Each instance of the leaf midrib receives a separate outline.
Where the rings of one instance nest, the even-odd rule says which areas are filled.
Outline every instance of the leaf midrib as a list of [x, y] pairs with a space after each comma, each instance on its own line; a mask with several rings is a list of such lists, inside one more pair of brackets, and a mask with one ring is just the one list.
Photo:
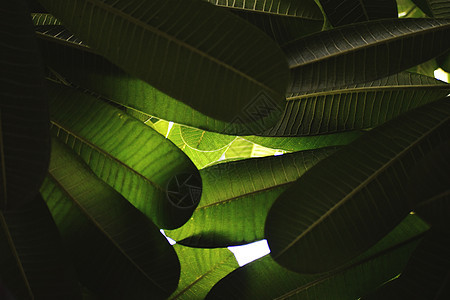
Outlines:
[[53, 169], [49, 169], [48, 174], [50, 178], [60, 189], [68, 198], [72, 200], [72, 203], [76, 204], [80, 210], [92, 223], [99, 230], [103, 233], [103, 235], [107, 237], [110, 241], [130, 263], [152, 283], [163, 291], [167, 292], [166, 290], [150, 277], [121, 247], [111, 236], [108, 232], [104, 230], [100, 224], [98, 223], [94, 217], [90, 215], [80, 202], [76, 200], [74, 196], [61, 184], [52, 173]]
[[90, 142], [73, 132], [69, 130], [57, 122], [51, 119], [51, 123], [75, 138], [86, 145], [99, 153], [108, 159], [110, 159], [114, 161], [119, 165], [133, 173], [157, 189], [161, 191], [164, 191], [164, 189], [154, 182], [150, 180], [142, 174], [126, 164], [117, 158], [111, 155], [107, 152]]
[[129, 22], [167, 40], [176, 44], [183, 48], [195, 53], [204, 58], [213, 62], [238, 75], [276, 95], [280, 94], [274, 90], [263, 83], [244, 73], [232, 66], [224, 62], [219, 60], [205, 52], [192, 46], [157, 28], [150, 25], [119, 10], [115, 8], [111, 5], [101, 2], [97, 0], [85, 0], [88, 2], [97, 7]]
[[372, 93], [388, 91], [399, 91], [399, 92], [412, 89], [425, 90], [429, 89], [434, 91], [439, 90], [446, 90], [450, 92], [450, 85], [446, 84], [437, 84], [430, 85], [406, 85], [384, 86], [361, 87], [349, 88], [340, 88], [335, 90], [327, 91], [323, 91], [305, 94], [297, 96], [286, 97], [286, 101], [294, 101], [309, 98], [324, 96], [337, 95], [366, 92]]
[[442, 120], [422, 134], [421, 136], [416, 138], [413, 142], [390, 159], [385, 163], [378, 169], [367, 178], [354, 188], [353, 190], [340, 200], [314, 222], [300, 234], [291, 242], [278, 253], [273, 258], [277, 258], [284, 254], [287, 251], [302, 238], [309, 233], [316, 227], [321, 224], [323, 220], [324, 220], [336, 211], [340, 207], [343, 205], [357, 193], [359, 192], [369, 184], [388, 168], [390, 167], [410, 151], [414, 147], [426, 138], [431, 133], [435, 130], [440, 127], [448, 121], [450, 117], [447, 117]]
[[[367, 43], [367, 42], [363, 45], [358, 45], [350, 49], [342, 50], [335, 52], [322, 56], [316, 58], [305, 62], [289, 65], [289, 69], [293, 69], [326, 60], [335, 57], [344, 56], [350, 53], [360, 51], [368, 48], [372, 48], [382, 44], [387, 44], [392, 42], [396, 40], [402, 40], [406, 37], [413, 37], [417, 35], [423, 35], [430, 32], [443, 30], [444, 27], [450, 27], [450, 23], [444, 24], [440, 23], [424, 30], [424, 29], [418, 31], [410, 32], [405, 33], [400, 35], [396, 35], [391, 37], [382, 39], [375, 42]], [[297, 42], [301, 41], [301, 39], [290, 42], [282, 47], [282, 49], [288, 47]], [[345, 28], [341, 30], [337, 30], [336, 32], [345, 32]], [[325, 34], [319, 33], [317, 35], [323, 35]], [[413, 23], [416, 25], [418, 23]], [[361, 37], [361, 35], [358, 36]]]
[[291, 18], [296, 19], [301, 19], [315, 21], [323, 21], [323, 19], [319, 18], [310, 17], [302, 15], [288, 14], [286, 14], [274, 12], [262, 10], [252, 9], [240, 7], [230, 6], [218, 4], [213, 3], [215, 6], [225, 8], [230, 10], [230, 11], [234, 10], [246, 12], [255, 13], [263, 15], [271, 15], [275, 16]]

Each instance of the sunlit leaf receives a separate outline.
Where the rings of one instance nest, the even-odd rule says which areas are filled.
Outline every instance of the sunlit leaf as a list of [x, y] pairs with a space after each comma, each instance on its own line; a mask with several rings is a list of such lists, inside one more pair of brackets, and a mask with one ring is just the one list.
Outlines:
[[198, 202], [201, 191], [201, 184], [198, 171], [186, 155], [161, 135], [154, 130], [137, 120], [91, 96], [69, 87], [51, 83], [48, 90], [51, 107], [52, 132], [61, 140], [75, 150], [98, 176], [119, 192], [161, 228], [176, 228], [188, 220]]
[[[199, 247], [223, 247], [253, 242], [264, 238], [264, 225], [269, 209], [276, 198], [296, 180], [322, 159], [334, 152], [336, 148], [326, 148], [317, 150], [285, 154], [281, 156], [276, 156], [248, 159], [218, 164], [204, 169], [200, 171], [204, 187], [203, 195], [197, 208], [189, 221], [179, 229], [166, 231], [166, 234], [178, 242], [184, 245]], [[211, 220], [221, 220], [216, 222]]]
[[180, 281], [177, 290], [167, 299], [184, 299], [188, 300], [195, 299], [203, 299], [211, 288], [221, 279], [239, 266], [233, 254], [230, 250], [224, 248], [212, 249], [203, 249], [186, 247], [179, 245], [173, 245], [180, 259], [181, 271]]
[[[0, 278], [15, 297], [10, 299], [81, 299], [81, 295], [73, 268], [70, 264], [54, 221], [42, 197], [38, 195], [33, 201], [19, 209], [5, 211], [0, 213]], [[0, 297], [3, 295], [0, 287]]]
[[334, 271], [320, 275], [299, 274], [288, 270], [277, 264], [269, 255], [248, 264], [234, 271], [224, 278], [211, 290], [206, 299], [294, 299], [317, 300], [328, 299], [351, 300], [357, 299], [367, 291], [376, 287], [400, 273], [407, 261], [409, 256], [416, 246], [424, 231], [428, 229], [427, 225], [415, 216], [409, 216], [394, 230], [382, 240], [361, 256], [357, 258], [347, 265]]
[[113, 299], [164, 299], [176, 289], [179, 276], [179, 262], [174, 251], [157, 227], [123, 197], [94, 175], [87, 165], [70, 149], [55, 139], [52, 144], [52, 152], [49, 173], [41, 190], [66, 245], [73, 259], [81, 281], [87, 287], [104, 298]]
[[27, 7], [22, 0], [15, 1], [3, 1], [0, 5], [1, 16], [0, 21], [1, 30], [0, 35], [1, 44], [0, 75], [0, 210], [19, 208], [34, 200], [47, 171], [49, 158], [50, 146], [48, 125], [49, 121], [47, 100], [44, 93], [42, 65]]
[[[298, 272], [309, 273], [325, 272], [336, 268], [368, 249], [395, 227], [421, 199], [415, 199], [413, 187], [409, 186], [409, 174], [420, 159], [441, 143], [450, 139], [450, 102], [445, 98], [439, 101], [425, 105], [372, 130], [339, 151], [320, 162], [280, 196], [270, 209], [265, 226], [265, 235], [268, 241], [272, 257], [285, 267]], [[425, 185], [431, 178], [421, 177]]]
[[[158, 0], [150, 1], [142, 0], [130, 2], [125, 0], [115, 1], [92, 0], [56, 2], [51, 0], [39, 0], [42, 4], [72, 32], [103, 56], [127, 72], [142, 79], [163, 92], [205, 114], [224, 121], [232, 121], [240, 114], [242, 123], [253, 122], [274, 121], [275, 115], [258, 119], [242, 114], [243, 109], [254, 101], [262, 92], [275, 103], [282, 105], [288, 77], [288, 71], [285, 59], [280, 49], [269, 37], [233, 14], [200, 0]], [[250, 38], [253, 42], [247, 43]]]

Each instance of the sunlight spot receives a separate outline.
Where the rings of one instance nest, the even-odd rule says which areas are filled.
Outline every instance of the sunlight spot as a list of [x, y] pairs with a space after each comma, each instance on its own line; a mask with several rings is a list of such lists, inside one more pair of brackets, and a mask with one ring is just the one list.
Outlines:
[[268, 245], [267, 240], [264, 239], [256, 242], [244, 245], [238, 246], [232, 246], [227, 248], [233, 252], [240, 267], [248, 263], [264, 256], [270, 253], [270, 250]]
[[168, 127], [167, 132], [165, 137], [168, 138], [170, 132], [174, 124], [175, 123], [170, 121]]
[[220, 158], [217, 160], [220, 161], [225, 160], [226, 156], [225, 158], [225, 151]]
[[449, 81], [449, 74], [445, 72], [445, 71], [440, 68], [434, 71], [434, 77], [440, 80], [448, 83]]
[[284, 153], [284, 151], [277, 151], [274, 153], [274, 157], [275, 156], [283, 155]]
[[166, 235], [163, 229], [160, 229], [160, 232], [165, 236], [168, 241], [169, 241], [170, 245], [172, 245], [176, 244], [176, 241], [167, 236]]
[[405, 12], [402, 12], [398, 14], [398, 17], [402, 17], [406, 15], [407, 14], [406, 10]]

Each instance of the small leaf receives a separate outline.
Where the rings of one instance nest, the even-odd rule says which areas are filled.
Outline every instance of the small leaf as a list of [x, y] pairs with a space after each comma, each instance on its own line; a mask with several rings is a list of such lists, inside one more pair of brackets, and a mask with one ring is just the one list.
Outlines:
[[180, 259], [181, 271], [180, 281], [177, 290], [167, 299], [184, 299], [188, 300], [195, 299], [203, 299], [212, 287], [221, 279], [232, 271], [239, 267], [234, 255], [230, 250], [224, 248], [212, 249], [203, 249], [186, 247], [179, 245], [173, 245]]
[[293, 93], [302, 93], [312, 90], [316, 91], [376, 80], [396, 73], [419, 64], [446, 52], [450, 47], [450, 40], [446, 38], [450, 33], [450, 20], [418, 19], [397, 19], [393, 20], [370, 21], [342, 27], [314, 34], [283, 46], [291, 71], [291, 83], [287, 90]]
[[[75, 150], [98, 176], [120, 193], [161, 228], [175, 228], [180, 226], [188, 220], [199, 201], [201, 192], [201, 183], [198, 171], [186, 155], [161, 135], [146, 125], [96, 98], [75, 89], [52, 83], [48, 88], [52, 125], [52, 132], [62, 141]], [[185, 181], [192, 181], [192, 186]]]
[[[166, 234], [181, 244], [194, 247], [225, 247], [233, 245], [239, 245], [256, 241], [264, 238], [263, 226], [270, 208], [275, 199], [297, 179], [322, 159], [334, 152], [336, 148], [325, 148], [323, 149], [285, 154], [281, 156], [247, 159], [238, 161], [223, 163], [208, 167], [200, 171], [204, 185], [204, 191], [199, 205], [188, 222], [179, 229], [166, 231]], [[220, 220], [220, 222], [214, 222], [210, 220]]]
[[[70, 264], [54, 221], [42, 197], [38, 195], [35, 199], [25, 206], [18, 209], [0, 212], [0, 278], [16, 299], [82, 299], [75, 273]], [[0, 297], [2, 293], [0, 285]]]
[[[421, 199], [414, 198], [414, 191], [408, 190], [409, 174], [418, 161], [433, 149], [450, 138], [450, 102], [445, 98], [439, 101], [425, 105], [372, 130], [362, 137], [320, 162], [280, 196], [270, 209], [265, 226], [265, 233], [273, 258], [285, 267], [294, 271], [306, 273], [320, 273], [335, 269], [366, 250], [373, 245], [395, 227]], [[430, 179], [426, 177], [422, 177], [424, 184]]]
[[320, 275], [299, 274], [288, 270], [280, 266], [268, 255], [235, 270], [223, 279], [211, 290], [206, 299], [268, 299], [294, 299], [317, 300], [328, 299], [351, 300], [357, 299], [368, 291], [399, 274], [406, 264], [409, 256], [412, 252], [428, 226], [416, 216], [410, 215], [382, 240], [362, 255], [347, 265], [334, 271]]
[[[42, 4], [72, 32], [103, 56], [127, 72], [147, 82], [159, 90], [205, 114], [224, 121], [231, 121], [240, 114], [243, 122], [253, 122], [255, 117], [242, 114], [242, 110], [248, 105], [262, 92], [275, 103], [282, 105], [288, 77], [288, 70], [284, 56], [279, 48], [269, 37], [246, 22], [230, 13], [199, 0], [172, 0], [134, 1], [90, 0], [57, 2], [50, 0], [39, 0]], [[265, 118], [256, 118], [259, 122]]]
[[166, 299], [176, 288], [179, 277], [179, 262], [174, 251], [157, 227], [123, 197], [94, 175], [87, 165], [67, 147], [55, 139], [52, 144], [52, 152], [49, 173], [41, 190], [61, 234], [64, 242], [74, 261], [81, 280], [84, 285], [103, 298], [112, 299]]
[[44, 90], [42, 65], [27, 7], [22, 0], [15, 1], [3, 1], [0, 5], [0, 27], [4, 28], [0, 34], [2, 59], [0, 61], [0, 159], [0, 210], [19, 208], [34, 200], [47, 171], [50, 151], [50, 142], [48, 105]]
[[375, 1], [371, 0], [345, 0], [341, 1], [323, 0], [319, 1], [327, 15], [328, 19], [332, 25], [336, 27], [354, 23], [380, 19], [393, 18], [397, 18], [398, 14], [397, 8], [397, 4], [395, 0], [379, 0]]

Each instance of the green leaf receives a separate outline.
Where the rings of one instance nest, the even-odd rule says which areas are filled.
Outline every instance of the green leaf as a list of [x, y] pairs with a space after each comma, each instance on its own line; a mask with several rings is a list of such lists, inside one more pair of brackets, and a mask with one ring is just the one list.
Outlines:
[[[315, 149], [333, 146], [338, 146], [345, 145], [353, 141], [364, 134], [362, 131], [352, 131], [346, 132], [329, 134], [314, 136], [291, 137], [275, 136], [272, 137], [268, 136], [244, 136], [245, 139], [263, 146], [272, 148], [281, 149], [288, 151], [299, 151]], [[280, 130], [278, 133], [282, 133]]]
[[428, 60], [445, 52], [450, 48], [450, 40], [446, 38], [450, 33], [450, 20], [418, 19], [396, 19], [390, 20], [372, 21], [350, 25], [314, 34], [290, 43], [283, 47], [288, 59], [291, 70], [291, 83], [288, 90], [294, 93], [302, 93], [310, 91], [326, 90], [331, 88], [371, 81], [394, 74]]
[[203, 249], [186, 247], [179, 245], [173, 245], [180, 259], [181, 271], [180, 281], [177, 290], [167, 299], [203, 299], [212, 287], [221, 279], [232, 271], [239, 267], [234, 255], [230, 250], [224, 248], [212, 249]]
[[[450, 104], [448, 97], [441, 100], [425, 105], [372, 130], [336, 153], [321, 161], [278, 198], [269, 211], [265, 226], [265, 235], [268, 241], [272, 257], [283, 266], [294, 271], [306, 273], [319, 273], [335, 269], [366, 250], [373, 245], [395, 227], [421, 199], [416, 200], [414, 190], [408, 190], [409, 174], [418, 161], [441, 143], [450, 139]], [[423, 184], [427, 184], [431, 178], [422, 177]]]
[[[263, 33], [236, 16], [201, 0], [158, 0], [150, 1], [142, 0], [131, 2], [125, 0], [117, 1], [92, 0], [57, 2], [50, 0], [39, 0], [42, 4], [72, 32], [103, 56], [127, 72], [147, 82], [159, 90], [205, 114], [224, 121], [231, 121], [240, 114], [243, 123], [255, 121], [255, 117], [242, 114], [243, 109], [262, 93], [275, 103], [281, 105], [284, 101], [284, 95], [288, 78], [288, 71], [285, 59], [279, 47]], [[259, 122], [265, 118], [256, 118]]]
[[205, 0], [211, 3], [228, 10], [259, 28], [279, 44], [283, 44], [292, 40], [314, 32], [320, 31], [323, 25], [323, 16], [320, 9], [316, 4], [314, 0], [304, 0], [300, 1], [288, 0], [262, 1], [261, 0], [243, 1]]
[[[94, 172], [99, 177], [119, 192], [161, 228], [176, 228], [185, 223], [190, 217], [199, 199], [201, 190], [200, 177], [196, 168], [184, 153], [158, 133], [144, 124], [94, 97], [71, 88], [52, 83], [48, 89], [52, 126], [52, 132], [78, 153]], [[191, 188], [176, 181], [189, 179], [196, 186]]]
[[[55, 71], [67, 82], [81, 87], [101, 96], [111, 102], [142, 113], [178, 123], [196, 127], [211, 131], [232, 134], [254, 134], [270, 127], [276, 122], [281, 114], [281, 110], [285, 103], [276, 103], [263, 93], [256, 98], [238, 114], [232, 115], [235, 119], [230, 122], [226, 122], [204, 114], [173, 98], [161, 92], [145, 82], [123, 71], [104, 58], [91, 52], [92, 51], [66, 31], [59, 26], [52, 28], [38, 26], [40, 44], [46, 65]], [[250, 117], [253, 121], [244, 121]], [[260, 111], [264, 112], [261, 116]]]
[[0, 34], [2, 59], [0, 61], [0, 159], [0, 210], [4, 210], [18, 208], [34, 200], [47, 171], [50, 151], [48, 123], [49, 123], [48, 106], [44, 91], [42, 66], [27, 6], [22, 0], [16, 1], [3, 1], [0, 5], [0, 25], [3, 29]]
[[401, 272], [409, 256], [414, 249], [423, 233], [428, 227], [425, 223], [415, 216], [408, 216], [398, 227], [363, 255], [359, 257], [346, 266], [322, 275], [314, 275], [300, 274], [287, 270], [276, 263], [269, 255], [248, 264], [234, 271], [224, 278], [211, 290], [206, 299], [296, 299], [319, 300], [325, 299], [354, 300], [363, 295], [366, 291], [374, 288]]
[[343, 1], [319, 0], [331, 24], [335, 27], [365, 21], [390, 18], [397, 18], [398, 14], [397, 8], [397, 4], [395, 0], [379, 0], [375, 1], [371, 0], [345, 0]]
[[399, 15], [400, 18], [423, 18], [427, 17], [426, 15], [413, 1], [409, 0], [397, 0], [397, 3]]
[[413, 0], [414, 3], [418, 6], [429, 16], [433, 18], [450, 18], [450, 1], [446, 0]]
[[81, 299], [81, 295], [73, 268], [69, 264], [57, 229], [50, 213], [42, 198], [39, 194], [28, 204], [18, 209], [0, 212], [0, 277], [16, 299]]
[[232, 142], [237, 137], [231, 136], [223, 135], [177, 124], [174, 124], [168, 136], [168, 138], [188, 156], [196, 166], [199, 170], [200, 169], [220, 159]]
[[103, 298], [114, 299], [164, 299], [176, 289], [180, 270], [179, 262], [175, 252], [156, 226], [119, 194], [94, 175], [87, 165], [67, 147], [55, 139], [52, 144], [52, 153], [49, 172], [41, 190], [61, 234], [65, 244], [73, 259], [80, 279], [85, 286]]
[[293, 136], [312, 135], [371, 128], [375, 127], [409, 110], [439, 99], [450, 93], [450, 85], [433, 78], [407, 72], [403, 72], [376, 81], [337, 88], [329, 91], [309, 92], [305, 94], [299, 93], [288, 94], [286, 107], [282, 118], [274, 127], [263, 134], [270, 136]]
[[[317, 150], [285, 154], [281, 156], [275, 156], [249, 159], [219, 164], [200, 170], [204, 187], [203, 195], [197, 208], [188, 222], [183, 226], [175, 230], [166, 231], [167, 235], [181, 244], [196, 247], [224, 247], [253, 242], [264, 238], [264, 225], [269, 209], [276, 198], [296, 180], [322, 159], [334, 152], [336, 148], [326, 148]], [[214, 222], [210, 220], [220, 220], [220, 222]]]
[[374, 299], [372, 300], [381, 299], [443, 299], [448, 295], [448, 289], [450, 270], [450, 260], [448, 254], [450, 251], [450, 234], [431, 229], [425, 236], [412, 254], [405, 268], [400, 277], [383, 285], [381, 288], [368, 296], [363, 298], [365, 300]]

